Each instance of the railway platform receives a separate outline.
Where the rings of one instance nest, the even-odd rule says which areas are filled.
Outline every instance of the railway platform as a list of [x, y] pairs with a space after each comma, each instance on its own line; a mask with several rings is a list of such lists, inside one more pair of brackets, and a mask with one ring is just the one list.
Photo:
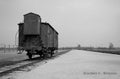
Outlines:
[[28, 72], [18, 73], [20, 74], [15, 74], [13, 77], [13, 79], [120, 79], [120, 55], [109, 54], [94, 52], [79, 50], [73, 50], [56, 58], [48, 61], [47, 62], [46, 64], [40, 65], [34, 69]]

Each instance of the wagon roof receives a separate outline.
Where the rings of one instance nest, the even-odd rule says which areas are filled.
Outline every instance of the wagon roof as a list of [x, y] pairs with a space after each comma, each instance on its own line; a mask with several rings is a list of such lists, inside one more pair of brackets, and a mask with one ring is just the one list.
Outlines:
[[45, 22], [41, 22], [41, 24], [45, 24], [50, 26], [57, 34], [59, 34], [49, 23]]
[[24, 16], [29, 15], [31, 14], [36, 15], [40, 17], [38, 14], [32, 12], [28, 12], [30, 13], [24, 14]]

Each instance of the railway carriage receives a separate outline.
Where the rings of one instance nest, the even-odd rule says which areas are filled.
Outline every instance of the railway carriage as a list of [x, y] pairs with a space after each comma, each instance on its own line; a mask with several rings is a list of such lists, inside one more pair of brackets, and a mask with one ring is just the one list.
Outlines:
[[19, 39], [18, 48], [19, 50], [23, 50], [27, 51], [27, 54], [30, 59], [31, 59], [33, 55], [41, 55], [39, 56], [43, 58], [46, 57], [51, 57], [54, 53], [54, 51], [58, 49], [58, 33], [50, 24], [45, 22], [41, 22], [41, 20], [40, 16], [34, 13], [27, 13], [29, 14], [25, 14], [24, 17], [24, 22], [22, 23], [17, 24], [19, 25]]

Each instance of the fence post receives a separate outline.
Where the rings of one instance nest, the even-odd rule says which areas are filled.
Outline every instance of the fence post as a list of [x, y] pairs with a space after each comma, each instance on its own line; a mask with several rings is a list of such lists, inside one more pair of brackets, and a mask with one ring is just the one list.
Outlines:
[[11, 51], [10, 46], [10, 44], [8, 48], [9, 52]]
[[4, 54], [6, 51], [6, 45], [4, 45]]

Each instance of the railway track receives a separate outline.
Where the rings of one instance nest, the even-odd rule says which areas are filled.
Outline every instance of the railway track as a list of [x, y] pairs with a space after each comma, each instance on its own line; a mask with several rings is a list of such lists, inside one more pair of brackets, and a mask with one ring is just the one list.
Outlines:
[[8, 74], [14, 72], [12, 71], [17, 71], [21, 70], [21, 69], [26, 67], [29, 66], [36, 64], [34, 63], [42, 62], [46, 62], [46, 60], [39, 60], [35, 58], [35, 59], [30, 61], [28, 60], [29, 61], [24, 61], [19, 63], [13, 64], [15, 65], [11, 65], [0, 68], [0, 77]]
[[[32, 66], [33, 64], [33, 66], [38, 63], [43, 64], [48, 63], [46, 62], [50, 59], [53, 59], [57, 57], [62, 54], [69, 52], [71, 50], [67, 50], [65, 51], [59, 52], [53, 55], [55, 56], [51, 57], [53, 58], [41, 59], [39, 57], [33, 58], [31, 61], [30, 59], [26, 59], [21, 61], [19, 61], [13, 64], [12, 62], [10, 66], [10, 64], [0, 68], [0, 77], [4, 76], [15, 71], [20, 71], [24, 68], [29, 67], [27, 66]], [[28, 71], [29, 71], [29, 70], [28, 69]]]

